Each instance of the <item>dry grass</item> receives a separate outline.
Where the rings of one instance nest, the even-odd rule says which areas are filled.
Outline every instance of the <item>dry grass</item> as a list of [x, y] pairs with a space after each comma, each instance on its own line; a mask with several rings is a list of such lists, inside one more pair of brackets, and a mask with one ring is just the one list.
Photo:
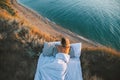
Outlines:
[[120, 52], [108, 47], [102, 46], [104, 47], [88, 47], [84, 48], [86, 47], [82, 48], [83, 53], [85, 51], [98, 52], [98, 51], [102, 53], [106, 53], [114, 55], [120, 56]]
[[27, 24], [20, 24], [22, 23], [18, 21], [20, 20], [17, 20], [7, 15], [8, 16], [1, 16], [0, 14], [0, 69], [3, 69], [1, 70], [0, 71], [0, 76], [1, 74], [0, 80], [7, 80], [5, 79], [14, 80], [33, 80], [36, 66], [37, 61], [37, 55], [42, 51], [43, 43], [46, 41], [54, 41], [53, 37], [48, 35], [46, 37], [46, 34], [39, 31], [35, 28], [30, 28], [33, 26], [24, 26]]
[[11, 6], [9, 2], [11, 1], [8, 0], [0, 0], [0, 9], [4, 9], [12, 15], [15, 15], [15, 11], [14, 10]]
[[[102, 48], [98, 47], [97, 47], [95, 48], [86, 48], [82, 49], [81, 59], [82, 63], [83, 75], [85, 79], [86, 80], [90, 80], [85, 78], [87, 78], [86, 76], [86, 72], [88, 77], [88, 78], [92, 78], [92, 76], [98, 76], [96, 77], [104, 80], [119, 80], [120, 78], [119, 73], [120, 75], [120, 69], [119, 71], [120, 63], [120, 54], [116, 51], [109, 48], [101, 47]], [[96, 79], [94, 80], [98, 80], [100, 79]]]
[[8, 34], [11, 35], [11, 39], [14, 39], [22, 43], [24, 47], [28, 46], [27, 49], [28, 47], [33, 49], [35, 51], [37, 50], [35, 49], [46, 41], [54, 41], [58, 39], [54, 37], [45, 33], [40, 31], [40, 29], [38, 29], [38, 28], [34, 26], [30, 26], [25, 24], [25, 26], [22, 22], [22, 25], [20, 21], [19, 23], [19, 20], [17, 20], [10, 18], [10, 21], [8, 17], [8, 19], [4, 19], [7, 17], [3, 18], [5, 17], [0, 17], [0, 19], [1, 23], [0, 23], [2, 26], [0, 29], [1, 30], [0, 34], [1, 32], [0, 36], [1, 40], [5, 40], [2, 38], [8, 37]]

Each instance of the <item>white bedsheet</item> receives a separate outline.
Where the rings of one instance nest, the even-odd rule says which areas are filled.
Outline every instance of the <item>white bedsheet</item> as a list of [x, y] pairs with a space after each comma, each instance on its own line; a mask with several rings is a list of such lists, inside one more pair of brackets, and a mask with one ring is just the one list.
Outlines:
[[68, 64], [67, 71], [65, 78], [65, 80], [83, 80], [82, 73], [81, 64], [79, 59], [77, 58], [70, 58], [70, 60]]
[[[82, 75], [81, 64], [79, 58], [81, 49], [80, 51], [77, 46], [78, 46], [80, 46], [75, 44], [76, 46], [74, 49], [76, 51], [75, 55], [76, 53], [76, 57], [75, 58], [71, 58], [70, 57], [69, 62], [66, 63], [64, 62], [65, 60], [64, 59], [69, 59], [67, 58], [63, 58], [63, 59], [64, 61], [58, 61], [55, 63], [61, 62], [58, 64], [56, 65], [54, 64], [51, 65], [50, 63], [52, 63], [57, 59], [53, 56], [49, 57], [47, 56], [43, 56], [43, 53], [41, 54], [38, 60], [37, 68], [34, 80], [83, 80]], [[60, 65], [59, 64], [62, 64], [63, 69], [62, 67], [62, 69], [58, 66], [62, 66]], [[47, 67], [45, 66], [43, 69], [42, 66], [46, 65], [47, 65]], [[54, 70], [52, 67], [48, 67], [50, 66], [54, 66]], [[59, 69], [60, 70], [63, 70], [61, 71], [55, 71]], [[63, 74], [65, 70], [65, 77]], [[48, 73], [45, 73], [46, 72]], [[54, 78], [51, 78], [52, 77]]]

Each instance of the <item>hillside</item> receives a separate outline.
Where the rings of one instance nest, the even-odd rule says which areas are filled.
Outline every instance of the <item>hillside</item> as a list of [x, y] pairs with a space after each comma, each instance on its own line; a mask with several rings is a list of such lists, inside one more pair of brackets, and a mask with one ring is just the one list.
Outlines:
[[[36, 25], [32, 24], [22, 16], [18, 15], [18, 13], [13, 5], [12, 6], [10, 0], [1, 0], [0, 3], [0, 80], [33, 80], [36, 68], [37, 60], [40, 52], [42, 52], [43, 45], [45, 41], [55, 41], [60, 40], [61, 36], [54, 36], [53, 34], [49, 34], [45, 32], [42, 31], [42, 28], [38, 28]], [[89, 44], [89, 47], [85, 46], [82, 49], [81, 58], [81, 62], [84, 80], [119, 80], [120, 78], [119, 73], [120, 75], [120, 68], [119, 70], [120, 64], [120, 53], [112, 49], [104, 47], [98, 47], [90, 46]]]

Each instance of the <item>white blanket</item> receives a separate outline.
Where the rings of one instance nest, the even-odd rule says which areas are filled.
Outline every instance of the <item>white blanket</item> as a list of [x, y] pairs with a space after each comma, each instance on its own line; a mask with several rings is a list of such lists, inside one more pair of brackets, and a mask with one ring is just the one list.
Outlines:
[[62, 53], [61, 53], [56, 54], [55, 58], [54, 56], [48, 56], [50, 57], [46, 56], [43, 56], [44, 53], [41, 54], [39, 58], [36, 72], [34, 80], [83, 80], [82, 76], [81, 65], [79, 58], [81, 49], [81, 44], [75, 44], [76, 46], [75, 45], [74, 49], [76, 53], [75, 52], [76, 57], [72, 58], [71, 59], [69, 55], [66, 55]]

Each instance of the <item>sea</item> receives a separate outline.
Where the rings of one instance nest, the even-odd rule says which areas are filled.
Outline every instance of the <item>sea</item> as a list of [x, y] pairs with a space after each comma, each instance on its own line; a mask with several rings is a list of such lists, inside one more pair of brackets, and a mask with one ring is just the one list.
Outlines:
[[59, 25], [60, 25], [65, 28], [68, 29], [73, 32], [88, 39], [101, 44], [115, 49], [120, 51], [120, 0], [18, 0], [19, 3], [25, 6], [30, 8], [38, 13], [44, 17], [47, 18], [53, 22], [54, 22]]

